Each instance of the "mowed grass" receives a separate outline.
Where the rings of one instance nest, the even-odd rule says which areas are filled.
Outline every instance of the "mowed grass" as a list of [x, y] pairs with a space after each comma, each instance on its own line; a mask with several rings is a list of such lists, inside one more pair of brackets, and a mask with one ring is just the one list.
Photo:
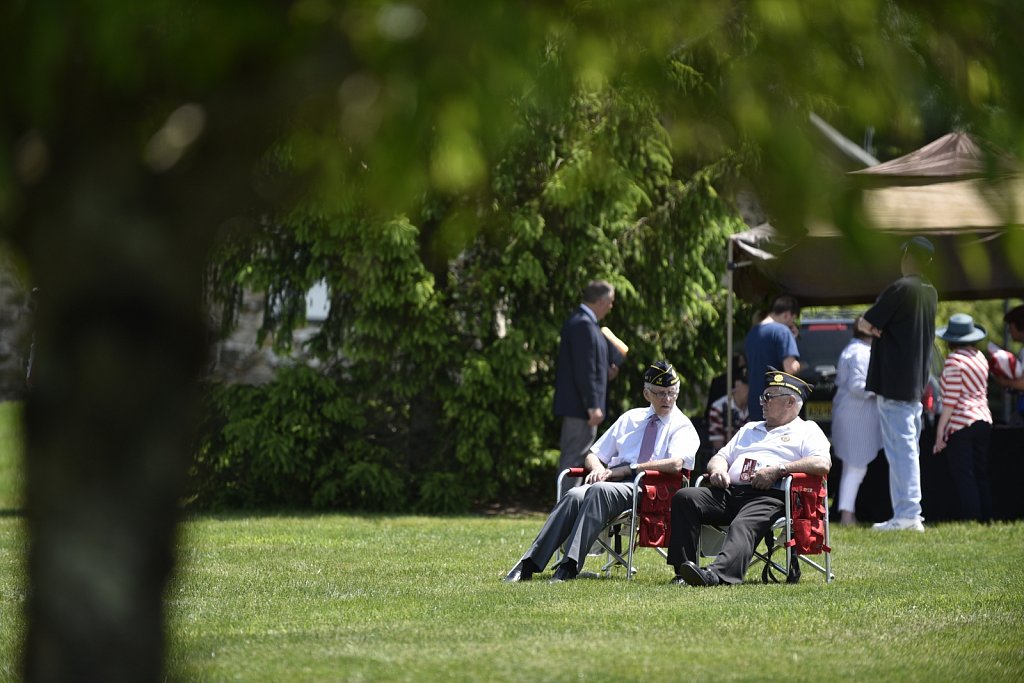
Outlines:
[[24, 485], [22, 455], [21, 404], [16, 402], [0, 402], [0, 681], [18, 681], [16, 661], [22, 627], [22, 613], [25, 595], [23, 560], [25, 546], [22, 521], [18, 515], [23, 505], [23, 489]]
[[[749, 585], [703, 590], [668, 585], [670, 571], [652, 550], [640, 551], [638, 578], [628, 583], [623, 576], [551, 585], [542, 580], [508, 586], [499, 580], [533, 538], [543, 517], [434, 517], [288, 514], [236, 514], [192, 517], [181, 526], [178, 572], [167, 594], [168, 679], [188, 681], [669, 681], [690, 680], [735, 681], [1024, 681], [1024, 523], [935, 525], [923, 533], [882, 534], [863, 528], [833, 528], [835, 582], [826, 586], [818, 574], [806, 570], [801, 585]], [[23, 563], [26, 542], [22, 517], [0, 513], [0, 681], [17, 680], [26, 591]], [[19, 495], [4, 485], [0, 510], [12, 510]]]
[[200, 517], [184, 526], [181, 574], [169, 594], [172, 669], [184, 679], [218, 681], [447, 681], [594, 680], [667, 681], [695, 679], [738, 681], [788, 680], [1021, 681], [1024, 675], [1024, 524], [952, 524], [935, 526], [923, 534], [885, 534], [862, 529], [834, 529], [836, 582], [826, 586], [819, 575], [806, 572], [801, 585], [749, 585], [705, 590], [668, 585], [670, 571], [653, 551], [641, 551], [638, 578], [589, 579], [554, 585], [541, 581], [509, 586], [499, 581], [534, 535], [542, 518], [303, 516]]
[[22, 450], [21, 406], [20, 402], [0, 402], [0, 515], [11, 514], [23, 506], [23, 469], [21, 455]]

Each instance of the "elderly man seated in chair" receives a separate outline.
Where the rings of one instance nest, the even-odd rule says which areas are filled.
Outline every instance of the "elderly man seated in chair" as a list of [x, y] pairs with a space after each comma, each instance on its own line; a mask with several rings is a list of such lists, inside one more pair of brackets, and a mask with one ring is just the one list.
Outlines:
[[679, 379], [673, 367], [666, 361], [658, 361], [649, 367], [644, 374], [644, 396], [651, 403], [648, 407], [632, 409], [626, 412], [595, 442], [585, 460], [587, 472], [584, 485], [569, 489], [554, 508], [531, 546], [503, 580], [507, 582], [528, 581], [536, 573], [543, 571], [552, 556], [561, 545], [566, 544], [565, 556], [556, 566], [551, 582], [575, 579], [582, 569], [589, 549], [607, 523], [623, 512], [631, 509], [634, 487], [633, 479], [640, 469], [673, 473], [692, 468], [699, 438], [690, 420], [676, 407]]
[[[706, 480], [710, 486], [680, 489], [672, 499], [668, 563], [674, 567], [676, 576], [672, 583], [706, 586], [742, 583], [757, 543], [770, 531], [772, 523], [784, 514], [785, 506], [780, 480], [792, 472], [824, 476], [831, 470], [830, 443], [818, 425], [798, 416], [811, 386], [797, 377], [771, 368], [765, 374], [766, 388], [759, 398], [764, 411], [764, 421], [749, 422], [708, 462]], [[721, 551], [706, 568], [699, 567], [698, 546], [703, 524], [729, 525]]]

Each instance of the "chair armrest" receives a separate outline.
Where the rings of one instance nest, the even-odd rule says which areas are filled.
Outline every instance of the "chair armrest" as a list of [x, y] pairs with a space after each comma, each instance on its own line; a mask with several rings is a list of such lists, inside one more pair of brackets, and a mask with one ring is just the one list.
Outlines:
[[684, 485], [688, 485], [689, 480], [687, 471], [676, 473], [668, 473], [655, 470], [640, 470], [634, 479], [634, 483], [638, 483], [642, 480], [646, 483], [658, 483], [662, 482], [669, 483], [675, 483], [680, 486]]
[[[811, 486], [818, 486], [827, 481], [827, 476], [825, 477], [803, 473], [790, 473], [781, 479], [783, 487], [786, 479], [791, 479], [792, 485]], [[703, 474], [698, 477], [693, 486], [698, 487], [702, 485], [706, 485], [705, 480], [708, 475]]]
[[565, 479], [572, 478], [572, 479], [585, 477], [587, 472], [586, 468], [578, 467], [573, 468], [568, 468], [560, 472], [556, 480], [556, 502], [561, 500], [563, 493], [563, 488], [562, 484]]

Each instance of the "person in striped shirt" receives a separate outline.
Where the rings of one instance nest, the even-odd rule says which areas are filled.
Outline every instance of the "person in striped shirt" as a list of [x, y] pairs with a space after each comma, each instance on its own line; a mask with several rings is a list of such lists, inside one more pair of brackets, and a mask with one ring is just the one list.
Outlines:
[[[746, 367], [738, 369], [734, 375], [734, 387], [732, 391], [721, 396], [711, 404], [708, 413], [708, 438], [712, 451], [716, 452], [747, 422], [748, 416], [747, 406], [749, 388], [746, 373]], [[731, 418], [727, 419], [731, 411]]]
[[[1015, 425], [1024, 422], [1024, 377], [1005, 378], [993, 373], [993, 377], [1000, 386], [1013, 392], [1010, 396], [1011, 404], [1015, 412], [1011, 417], [1010, 424]], [[1024, 342], [1024, 303], [1011, 309], [1003, 316], [1010, 336], [1014, 342]], [[1019, 351], [1017, 363], [1024, 366], [1024, 347]]]
[[948, 325], [937, 330], [935, 336], [947, 342], [950, 352], [946, 359], [941, 377], [942, 409], [937, 426], [934, 453], [945, 452], [956, 491], [959, 498], [962, 518], [989, 521], [992, 515], [992, 504], [988, 473], [988, 454], [992, 423], [992, 418], [987, 399], [989, 364], [984, 353], [975, 347], [975, 343], [985, 338], [987, 332], [967, 314], [958, 313], [951, 316]]

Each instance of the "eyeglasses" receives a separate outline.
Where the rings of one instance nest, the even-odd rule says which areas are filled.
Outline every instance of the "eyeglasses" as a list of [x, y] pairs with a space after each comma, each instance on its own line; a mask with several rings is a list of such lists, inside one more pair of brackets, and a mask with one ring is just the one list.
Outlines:
[[766, 391], [759, 397], [759, 401], [761, 405], [765, 405], [769, 403], [772, 399], [788, 395], [786, 394], [771, 394]]
[[678, 396], [680, 392], [671, 390], [659, 391], [649, 389], [648, 391], [656, 398], [660, 400], [665, 399], [675, 400]]

